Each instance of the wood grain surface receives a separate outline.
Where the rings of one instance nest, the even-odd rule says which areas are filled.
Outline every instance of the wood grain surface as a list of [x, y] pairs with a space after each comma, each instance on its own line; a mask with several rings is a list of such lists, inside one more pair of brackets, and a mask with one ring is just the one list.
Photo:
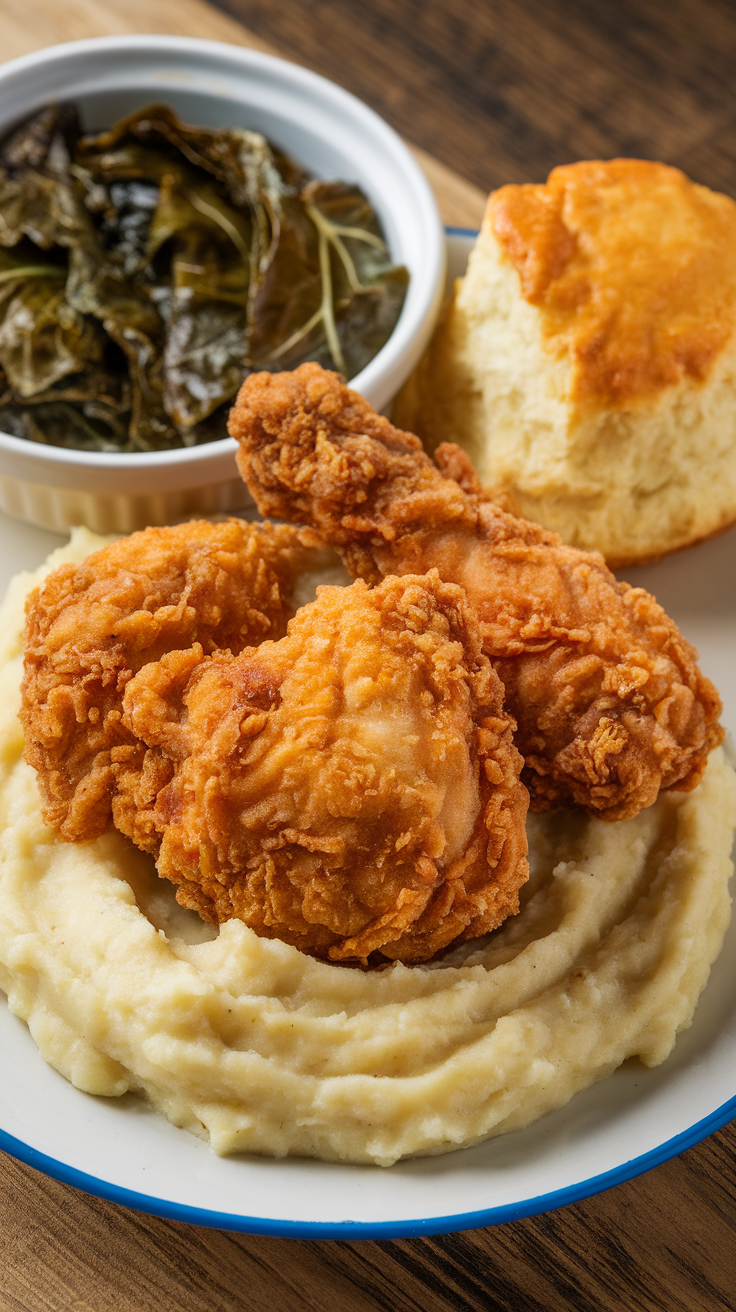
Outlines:
[[[200, 0], [1, 0], [0, 57], [6, 59], [58, 41], [111, 33], [168, 32], [226, 40], [280, 52], [339, 81], [368, 101], [421, 150], [446, 222], [473, 226], [481, 215], [484, 190], [506, 181], [541, 180], [555, 164], [582, 157], [633, 154], [667, 159], [700, 180], [736, 194], [736, 8], [725, 0], [617, 0], [617, 4], [573, 0], [373, 0], [370, 6], [350, 0], [220, 0], [219, 11]], [[345, 1312], [497, 1309], [510, 1312], [732, 1312], [736, 1307], [736, 1130], [733, 1125], [639, 1179], [560, 1211], [489, 1229], [427, 1239], [356, 1243], [282, 1240], [209, 1231], [141, 1215], [76, 1192], [0, 1154], [0, 1312], [175, 1312], [226, 1312], [240, 1308], [261, 1312]]]
[[220, 8], [241, 19], [258, 38], [272, 42], [283, 53], [342, 83], [384, 115], [401, 133], [484, 190], [509, 182], [543, 181], [553, 166], [579, 159], [630, 155], [661, 159], [685, 169], [696, 180], [736, 194], [736, 10], [729, 0], [430, 0], [313, 0], [308, 4], [268, 0], [217, 0]]

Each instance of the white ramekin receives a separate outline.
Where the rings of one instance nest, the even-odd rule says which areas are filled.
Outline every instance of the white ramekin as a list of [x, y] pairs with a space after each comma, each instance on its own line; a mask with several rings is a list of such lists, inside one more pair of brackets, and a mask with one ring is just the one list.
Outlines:
[[[436, 204], [426, 179], [398, 135], [368, 107], [338, 86], [300, 67], [260, 53], [220, 43], [168, 36], [128, 36], [87, 40], [56, 46], [0, 66], [0, 136], [48, 102], [73, 99], [80, 107], [85, 130], [98, 130], [150, 102], [167, 102], [189, 123], [205, 126], [246, 126], [262, 132], [319, 178], [353, 181], [362, 186], [381, 218], [394, 262], [407, 265], [412, 279], [396, 329], [384, 347], [352, 383], [378, 410], [385, 406], [414, 367], [428, 341], [442, 295], [446, 246]], [[13, 516], [58, 531], [80, 522], [99, 532], [125, 532], [194, 515], [243, 508], [249, 500], [235, 467], [235, 444], [230, 438], [192, 449], [124, 455], [89, 453], [39, 445], [0, 432], [0, 509]]]

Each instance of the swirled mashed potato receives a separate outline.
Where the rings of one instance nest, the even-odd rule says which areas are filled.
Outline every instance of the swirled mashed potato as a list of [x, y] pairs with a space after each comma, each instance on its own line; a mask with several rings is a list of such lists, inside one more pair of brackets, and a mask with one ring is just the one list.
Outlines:
[[[77, 846], [61, 842], [42, 823], [34, 773], [23, 761], [18, 709], [23, 596], [42, 571], [15, 580], [0, 617], [0, 983], [14, 1012], [26, 1021], [45, 1059], [81, 1090], [111, 1096], [139, 1090], [172, 1122], [209, 1139], [216, 1152], [252, 1151], [389, 1165], [404, 1156], [439, 1153], [529, 1124], [635, 1055], [650, 1067], [663, 1061], [690, 1020], [728, 924], [731, 840], [736, 817], [736, 781], [720, 750], [714, 752], [700, 787], [691, 794], [668, 793], [634, 820], [612, 825], [564, 813], [530, 817], [532, 873], [521, 912], [483, 943], [469, 944], [432, 965], [367, 973], [315, 961], [283, 943], [261, 939], [235, 919], [214, 930], [177, 906], [172, 889], [157, 877], [151, 861], [115, 832]], [[101, 541], [82, 532], [49, 563], [80, 558]]]

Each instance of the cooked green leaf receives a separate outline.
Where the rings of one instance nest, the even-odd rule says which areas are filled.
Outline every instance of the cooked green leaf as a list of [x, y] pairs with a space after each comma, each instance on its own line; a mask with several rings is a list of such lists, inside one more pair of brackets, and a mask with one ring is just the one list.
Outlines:
[[247, 325], [248, 269], [229, 242], [224, 244], [219, 231], [194, 225], [177, 234], [172, 264], [173, 293], [167, 326], [164, 364], [166, 379], [165, 402], [168, 412], [180, 429], [189, 430], [237, 392], [243, 377]]
[[84, 369], [87, 364], [102, 361], [105, 348], [104, 333], [94, 321], [80, 314], [66, 301], [64, 288], [57, 278], [29, 277], [16, 284], [5, 298], [0, 299], [0, 361], [10, 383], [19, 396], [26, 398], [43, 391], [61, 378]]
[[286, 369], [312, 358], [353, 377], [381, 347], [396, 324], [406, 290], [407, 271], [393, 268], [375, 212], [359, 188], [341, 183], [317, 183], [259, 134], [242, 128], [208, 130], [184, 125], [169, 107], [155, 104], [128, 116], [106, 132], [81, 137], [75, 107], [57, 106], [41, 111], [0, 146], [0, 424], [33, 440], [103, 450], [148, 450], [215, 440], [225, 434], [226, 407], [246, 373], [253, 368]]
[[248, 363], [251, 369], [290, 369], [309, 356], [309, 350], [324, 339], [321, 314], [322, 296], [318, 233], [298, 198], [289, 198], [282, 208], [280, 238], [277, 248], [261, 275], [260, 283], [251, 302], [248, 347]]
[[178, 434], [168, 418], [163, 401], [163, 365], [164, 325], [146, 287], [127, 280], [120, 268], [107, 259], [101, 243], [90, 241], [76, 248], [71, 256], [67, 294], [70, 304], [82, 313], [96, 317], [108, 335], [121, 349], [127, 360], [132, 390], [132, 414], [128, 446], [133, 450], [161, 449], [178, 444]]
[[361, 371], [387, 342], [396, 325], [405, 299], [409, 278], [407, 270], [402, 266], [388, 269], [372, 283], [354, 291], [345, 299], [338, 301], [336, 309], [336, 326], [345, 364], [346, 377], [351, 378]]
[[129, 416], [128, 412], [94, 403], [79, 405], [60, 400], [21, 405], [12, 401], [0, 405], [0, 426], [13, 435], [44, 444], [70, 448], [112, 452], [125, 449]]
[[393, 267], [375, 213], [360, 189], [343, 183], [312, 183], [303, 188], [298, 207], [288, 211], [291, 222], [283, 224], [280, 244], [256, 301], [250, 341], [249, 362], [253, 368], [289, 369], [306, 360], [313, 360], [353, 378], [387, 341], [398, 319], [409, 282], [406, 269]]
[[70, 152], [78, 134], [77, 113], [71, 105], [48, 108], [17, 130], [0, 148], [0, 245], [7, 247], [15, 246], [25, 236], [44, 251], [56, 246], [70, 248], [80, 237], [80, 221], [84, 228], [86, 217], [72, 186], [69, 172]]

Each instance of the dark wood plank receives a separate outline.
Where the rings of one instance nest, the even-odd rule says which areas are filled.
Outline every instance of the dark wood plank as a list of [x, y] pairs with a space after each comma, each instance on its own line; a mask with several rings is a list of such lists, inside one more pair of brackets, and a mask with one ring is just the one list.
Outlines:
[[401, 133], [486, 190], [506, 182], [542, 181], [553, 166], [578, 159], [631, 155], [661, 159], [681, 167], [699, 181], [736, 195], [736, 8], [726, 0], [565, 0], [565, 4], [542, 0], [370, 0], [313, 0], [308, 4], [262, 0], [217, 0], [218, 7], [241, 19], [257, 36], [351, 89], [384, 115]]
[[102, 1312], [159, 1312], [167, 1308], [199, 1312], [246, 1307], [252, 1312], [424, 1312], [487, 1312], [732, 1312], [736, 1304], [736, 1264], [734, 1257], [736, 1127], [732, 1127], [645, 1176], [569, 1208], [497, 1227], [452, 1235], [384, 1242], [310, 1242], [211, 1231], [141, 1215], [80, 1193], [7, 1158], [0, 1159], [0, 1232], [3, 1236], [0, 1270], [0, 1308], [27, 1312], [55, 1309]]

